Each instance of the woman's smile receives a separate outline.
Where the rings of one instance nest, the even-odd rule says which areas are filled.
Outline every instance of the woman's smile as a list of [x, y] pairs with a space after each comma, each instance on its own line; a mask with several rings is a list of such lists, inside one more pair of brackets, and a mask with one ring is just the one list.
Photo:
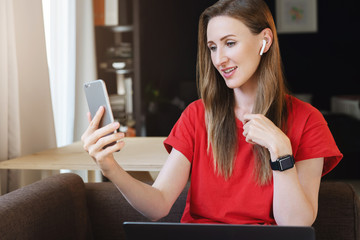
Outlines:
[[222, 72], [224, 77], [227, 78], [231, 77], [236, 71], [236, 69], [239, 67], [235, 66], [233, 67], [232, 67], [221, 69]]

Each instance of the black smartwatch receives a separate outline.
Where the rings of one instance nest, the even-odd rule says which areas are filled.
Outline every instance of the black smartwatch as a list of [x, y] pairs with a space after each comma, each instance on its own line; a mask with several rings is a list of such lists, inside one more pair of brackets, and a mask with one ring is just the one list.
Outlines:
[[287, 155], [285, 156], [280, 157], [274, 162], [273, 163], [270, 159], [270, 162], [272, 170], [280, 171], [284, 171], [286, 170], [294, 167], [294, 159], [292, 155]]

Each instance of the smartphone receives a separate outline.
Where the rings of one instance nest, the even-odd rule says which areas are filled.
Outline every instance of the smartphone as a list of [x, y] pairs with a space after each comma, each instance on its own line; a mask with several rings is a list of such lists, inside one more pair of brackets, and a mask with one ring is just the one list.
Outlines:
[[[99, 79], [94, 81], [84, 83], [84, 88], [85, 94], [87, 101], [89, 110], [92, 118], [96, 115], [96, 113], [100, 107], [100, 106], [104, 106], [105, 110], [104, 114], [100, 122], [99, 127], [100, 128], [114, 122], [114, 119], [106, 87], [105, 83], [103, 80]], [[105, 146], [104, 145], [104, 149], [109, 146], [116, 144], [116, 141]], [[115, 134], [118, 131], [114, 131]]]
[[85, 94], [87, 101], [89, 110], [91, 114], [91, 118], [93, 118], [100, 107], [101, 106], [105, 107], [105, 112], [103, 116], [99, 125], [99, 129], [100, 128], [114, 122], [114, 119], [110, 104], [110, 103], [105, 83], [103, 80], [99, 79], [94, 81], [84, 83], [84, 88]]

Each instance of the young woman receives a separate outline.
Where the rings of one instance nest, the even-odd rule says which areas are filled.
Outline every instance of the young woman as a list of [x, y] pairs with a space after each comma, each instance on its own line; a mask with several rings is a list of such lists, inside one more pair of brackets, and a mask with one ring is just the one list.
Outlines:
[[[124, 147], [123, 134], [119, 133], [105, 136], [120, 127], [118, 122], [99, 129], [98, 124], [104, 112], [103, 108], [99, 109], [82, 138], [85, 148], [100, 167], [103, 174], [115, 184], [133, 207], [152, 220], [156, 220], [166, 216], [190, 177], [191, 183], [182, 222], [207, 223], [302, 225], [312, 225], [316, 217], [319, 188], [321, 177], [335, 167], [342, 157], [321, 113], [309, 104], [303, 102], [287, 94], [283, 78], [279, 47], [274, 21], [266, 4], [261, 0], [221, 0], [202, 13], [199, 23], [198, 54], [197, 68], [198, 74], [198, 87], [201, 99], [194, 102], [187, 107], [163, 144], [170, 154], [154, 184], [150, 186], [134, 179], [123, 170], [114, 159], [113, 153]], [[115, 145], [103, 149], [107, 144], [117, 141]]]

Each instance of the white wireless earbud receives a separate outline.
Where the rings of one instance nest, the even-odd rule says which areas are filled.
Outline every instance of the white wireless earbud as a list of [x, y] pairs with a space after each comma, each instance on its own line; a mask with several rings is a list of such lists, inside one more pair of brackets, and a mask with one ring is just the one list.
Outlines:
[[260, 56], [262, 56], [266, 45], [266, 40], [263, 40], [263, 44], [260, 52]]

